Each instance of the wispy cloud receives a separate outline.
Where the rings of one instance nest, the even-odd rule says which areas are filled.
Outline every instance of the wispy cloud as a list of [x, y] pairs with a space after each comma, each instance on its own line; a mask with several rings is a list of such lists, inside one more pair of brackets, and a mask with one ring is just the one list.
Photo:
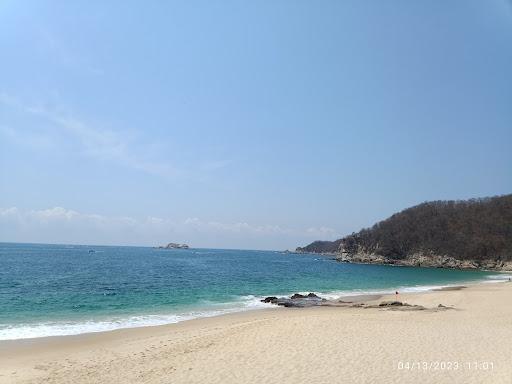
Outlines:
[[325, 227], [304, 229], [287, 228], [277, 225], [255, 225], [244, 221], [236, 222], [225, 222], [188, 218], [181, 220], [151, 216], [140, 218], [125, 216], [109, 216], [93, 213], [85, 213], [75, 210], [58, 207], [36, 210], [25, 210], [14, 207], [0, 209], [0, 241], [30, 241], [72, 243], [139, 244], [157, 244], [172, 241], [184, 241], [205, 246], [228, 246], [232, 244], [247, 243], [262, 247], [270, 242], [274, 244], [285, 244], [296, 246], [308, 241], [319, 239], [329, 239], [337, 232], [333, 229]]
[[83, 213], [73, 210], [60, 207], [55, 207], [38, 210], [22, 210], [15, 207], [10, 207], [5, 209], [0, 209], [0, 219], [7, 220], [20, 223], [24, 225], [43, 225], [56, 224], [87, 223], [102, 226], [106, 225], [121, 226], [131, 226], [139, 224], [138, 221], [130, 217], [109, 217], [104, 215]]
[[221, 169], [226, 167], [230, 165], [232, 161], [226, 160], [213, 160], [215, 161], [210, 161], [202, 163], [200, 168], [203, 170], [208, 171], [213, 171]]
[[[74, 116], [69, 112], [64, 112], [62, 108], [53, 109], [40, 105], [27, 105], [11, 95], [0, 93], [0, 104], [31, 116], [39, 118], [78, 144], [81, 152], [87, 156], [103, 161], [109, 161], [151, 174], [172, 177], [182, 175], [184, 171], [165, 161], [158, 161], [150, 160], [150, 155], [154, 146], [141, 140], [137, 132], [126, 130], [122, 132], [98, 127]], [[41, 127], [36, 131], [25, 129], [15, 129], [5, 125], [0, 125], [0, 133], [14, 140], [19, 144], [39, 143], [47, 147], [51, 146], [52, 139], [48, 132], [41, 132]]]
[[75, 49], [69, 43], [65, 43], [63, 36], [58, 37], [53, 31], [48, 28], [39, 27], [36, 35], [35, 33], [33, 36], [33, 40], [38, 51], [43, 55], [52, 59], [57, 63], [64, 68], [68, 68], [81, 73], [85, 73], [89, 75], [98, 76], [104, 74], [104, 70], [92, 61], [91, 57], [85, 56], [83, 50], [79, 52]]
[[339, 235], [335, 229], [331, 228], [323, 226], [319, 227], [311, 227], [306, 230], [307, 233], [319, 239], [330, 239], [334, 238]]
[[217, 159], [200, 162], [196, 164], [176, 164], [168, 160], [166, 146], [162, 143], [150, 139], [139, 130], [129, 129], [118, 130], [106, 128], [104, 124], [92, 123], [78, 117], [72, 112], [61, 106], [49, 107], [43, 103], [31, 104], [26, 103], [11, 95], [0, 92], [0, 106], [25, 115], [33, 119], [39, 119], [42, 124], [32, 122], [21, 126], [13, 127], [0, 119], [0, 134], [18, 145], [23, 145], [44, 150], [65, 145], [62, 141], [66, 140], [72, 143], [81, 154], [100, 161], [113, 163], [150, 174], [170, 178], [184, 178], [200, 180], [204, 180], [204, 176], [213, 173], [230, 165], [230, 161]]
[[158, 162], [150, 161], [137, 154], [140, 150], [135, 150], [134, 139], [130, 140], [130, 136], [126, 132], [122, 133], [111, 130], [97, 128], [86, 123], [72, 116], [58, 113], [42, 107], [25, 108], [29, 112], [47, 119], [63, 130], [72, 135], [79, 141], [86, 155], [102, 160], [113, 161], [126, 166], [152, 174], [167, 176], [176, 176], [181, 172], [170, 164], [165, 162]]
[[43, 149], [46, 150], [53, 149], [55, 146], [52, 140], [47, 136], [43, 134], [36, 132], [26, 132], [14, 129], [12, 127], [4, 125], [0, 125], [0, 136], [2, 136], [10, 142], [20, 146], [24, 146], [28, 147], [32, 149], [39, 150]]
[[187, 218], [184, 222], [185, 225], [197, 231], [204, 232], [209, 232], [213, 231], [218, 232], [246, 233], [257, 234], [291, 234], [295, 232], [291, 229], [283, 228], [277, 225], [251, 225], [245, 222], [224, 223], [216, 221], [204, 221], [198, 218]]

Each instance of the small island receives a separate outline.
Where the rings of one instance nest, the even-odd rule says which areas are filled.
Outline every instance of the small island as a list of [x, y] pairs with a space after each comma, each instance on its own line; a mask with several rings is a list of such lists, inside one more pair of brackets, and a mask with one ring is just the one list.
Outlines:
[[164, 246], [159, 246], [155, 248], [159, 249], [189, 249], [189, 246], [186, 244], [172, 243], [168, 243], [168, 244]]

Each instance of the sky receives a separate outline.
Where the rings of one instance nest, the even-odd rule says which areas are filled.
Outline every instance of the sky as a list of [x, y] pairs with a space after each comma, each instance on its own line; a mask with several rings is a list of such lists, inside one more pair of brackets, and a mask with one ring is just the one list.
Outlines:
[[428, 200], [463, 199], [512, 193], [512, 2], [507, 0], [351, 1], [326, 0], [220, 1], [34, 1], [0, 0], [0, 241], [81, 244], [155, 245], [183, 241], [194, 247], [291, 250], [317, 239], [332, 240], [369, 226], [402, 209]]

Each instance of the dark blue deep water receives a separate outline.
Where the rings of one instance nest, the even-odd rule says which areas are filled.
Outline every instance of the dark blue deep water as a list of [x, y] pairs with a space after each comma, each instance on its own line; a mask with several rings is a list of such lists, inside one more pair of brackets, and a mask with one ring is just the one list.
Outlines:
[[142, 247], [81, 246], [0, 243], [0, 340], [99, 331], [118, 328], [168, 323], [201, 316], [206, 316], [264, 306], [258, 301], [261, 296], [290, 294], [296, 292], [315, 292], [333, 297], [356, 292], [391, 291], [396, 289], [419, 290], [431, 287], [487, 279], [492, 275], [486, 272], [347, 264], [339, 263], [327, 257], [308, 254], [300, 255], [266, 251], [221, 250], [211, 249], [167, 250]]

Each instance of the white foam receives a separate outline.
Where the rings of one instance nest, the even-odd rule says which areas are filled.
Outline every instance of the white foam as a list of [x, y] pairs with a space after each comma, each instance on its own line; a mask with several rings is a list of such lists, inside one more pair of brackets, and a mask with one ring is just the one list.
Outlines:
[[[0, 324], [0, 340], [10, 340], [56, 336], [73, 335], [109, 331], [118, 329], [171, 324], [202, 317], [212, 317], [230, 313], [267, 308], [278, 308], [274, 305], [261, 302], [262, 297], [252, 295], [240, 296], [237, 301], [229, 303], [218, 303], [206, 302], [200, 303], [208, 309], [178, 313], [162, 314], [152, 314], [115, 318], [104, 320], [87, 320], [72, 322], [57, 321], [34, 324], [18, 324], [14, 325]], [[351, 290], [320, 292], [313, 292], [324, 299], [334, 300], [349, 296], [394, 294], [396, 290], [402, 293], [424, 292], [445, 287], [458, 286], [464, 282], [456, 284], [405, 286], [393, 288], [369, 290]], [[491, 283], [505, 281], [512, 277], [510, 274], [487, 275], [485, 282]], [[290, 292], [281, 294], [267, 295], [280, 297], [289, 296]], [[310, 291], [298, 292], [307, 295]]]
[[512, 278], [512, 274], [502, 273], [503, 274], [489, 275], [487, 277], [488, 279], [499, 280], [507, 280], [510, 278]]
[[71, 322], [67, 322], [59, 321], [34, 324], [26, 324], [10, 325], [0, 324], [0, 340], [10, 340], [56, 336], [76, 335], [86, 333], [94, 333], [126, 328], [133, 328], [149, 326], [155, 326], [176, 323], [197, 318], [210, 317], [231, 313], [264, 308], [276, 308], [270, 304], [261, 303], [259, 298], [251, 295], [241, 297], [239, 301], [232, 303], [217, 304], [218, 309], [213, 309], [199, 310], [175, 314], [155, 314], [149, 315], [131, 316], [124, 318], [116, 318], [105, 320], [90, 320]]
[[[330, 300], [336, 300], [344, 297], [351, 296], [382, 295], [388, 295], [393, 294], [397, 291], [400, 293], [417, 293], [431, 291], [435, 289], [438, 289], [450, 287], [456, 287], [465, 284], [475, 283], [476, 281], [470, 282], [460, 282], [456, 284], [428, 285], [406, 286], [399, 286], [395, 288], [387, 288], [371, 290], [348, 290], [340, 291], [318, 292], [313, 292], [323, 298]], [[310, 292], [298, 292], [302, 294], [306, 294]]]
[[508, 281], [512, 279], [512, 274], [504, 273], [499, 273], [501, 274], [489, 275], [485, 277], [489, 280], [483, 281], [486, 283], [495, 283], [499, 282]]

